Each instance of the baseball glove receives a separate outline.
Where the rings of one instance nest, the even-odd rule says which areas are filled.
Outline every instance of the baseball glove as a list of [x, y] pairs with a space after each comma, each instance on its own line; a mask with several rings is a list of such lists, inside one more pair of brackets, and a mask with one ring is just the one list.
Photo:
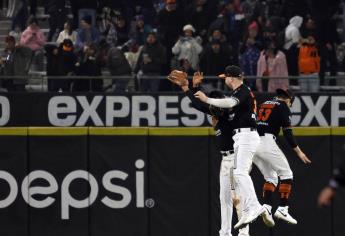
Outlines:
[[178, 85], [179, 86], [188, 86], [188, 81], [187, 77], [188, 77], [187, 73], [186, 73], [182, 71], [177, 70], [173, 70], [169, 75], [167, 78], [169, 80], [174, 84]]
[[193, 81], [193, 87], [197, 87], [202, 83], [203, 77], [203, 72], [197, 71], [199, 72], [196, 72], [194, 73], [192, 81]]

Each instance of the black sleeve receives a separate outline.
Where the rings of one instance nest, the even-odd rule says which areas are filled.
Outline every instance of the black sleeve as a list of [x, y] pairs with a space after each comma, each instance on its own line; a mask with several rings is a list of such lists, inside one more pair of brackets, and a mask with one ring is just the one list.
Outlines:
[[294, 138], [293, 132], [291, 128], [287, 128], [283, 129], [283, 134], [286, 140], [289, 144], [292, 147], [290, 148], [294, 148], [297, 147], [297, 143], [295, 137]]
[[333, 171], [333, 177], [330, 182], [330, 186], [334, 188], [338, 188], [339, 186], [344, 187], [345, 185], [345, 162], [343, 162], [341, 166], [337, 168]]
[[189, 89], [185, 94], [188, 96], [192, 103], [192, 106], [196, 109], [204, 113], [212, 115], [211, 114], [211, 113], [209, 109], [209, 105], [203, 102], [202, 102], [198, 99], [194, 97], [194, 93]]
[[243, 87], [236, 92], [231, 95], [231, 97], [235, 99], [235, 101], [236, 99], [238, 104], [237, 105], [241, 103], [246, 102], [248, 97], [250, 93], [249, 89], [245, 88], [247, 87]]

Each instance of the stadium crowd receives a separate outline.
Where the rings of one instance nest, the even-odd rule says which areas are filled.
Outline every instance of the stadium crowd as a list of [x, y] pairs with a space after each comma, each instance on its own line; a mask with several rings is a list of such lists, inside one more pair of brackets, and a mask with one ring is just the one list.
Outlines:
[[[127, 0], [120, 1], [102, 0], [46, 0], [42, 2], [49, 17], [49, 32], [46, 36], [41, 30], [39, 22], [35, 16], [36, 1], [14, 0], [9, 3], [6, 17], [12, 18], [12, 30], [6, 38], [6, 47], [4, 56], [0, 63], [5, 76], [22, 76], [27, 74], [33, 64], [38, 71], [45, 71], [48, 76], [99, 76], [107, 69], [112, 76], [121, 76], [113, 82], [113, 88], [117, 91], [126, 91], [130, 77], [141, 78], [167, 75], [171, 69], [184, 70], [190, 75], [199, 70], [207, 76], [216, 76], [222, 73], [226, 65], [234, 64], [242, 67], [246, 76], [270, 77], [270, 80], [252, 79], [246, 81], [253, 90], [273, 92], [277, 88], [287, 88], [291, 85], [299, 85], [301, 91], [318, 92], [320, 84], [325, 85], [324, 75], [328, 71], [332, 77], [344, 65], [339, 65], [336, 56], [336, 49], [340, 42], [333, 16], [335, 10], [331, 7], [324, 11], [325, 18], [321, 20], [318, 15], [307, 7], [303, 7], [304, 1], [268, 0], [264, 1], [254, 0]], [[91, 83], [86, 79], [50, 79], [48, 87], [49, 91], [102, 91], [104, 87], [102, 79], [94, 79]], [[164, 80], [142, 79], [138, 91], [170, 91], [172, 86]], [[2, 87], [10, 91], [23, 91], [27, 82], [22, 79], [2, 80]], [[302, 76], [298, 81], [279, 77]], [[208, 85], [215, 86], [215, 80], [210, 80]], [[335, 85], [335, 80], [330, 80], [329, 85]], [[69, 6], [70, 15], [65, 5]]]

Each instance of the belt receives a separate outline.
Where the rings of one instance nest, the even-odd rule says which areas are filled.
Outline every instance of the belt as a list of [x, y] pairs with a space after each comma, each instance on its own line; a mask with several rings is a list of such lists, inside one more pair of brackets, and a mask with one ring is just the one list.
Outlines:
[[220, 153], [221, 153], [223, 157], [230, 156], [228, 155], [234, 154], [234, 151], [233, 150], [230, 150], [226, 151], [220, 151]]
[[265, 133], [260, 135], [262, 138], [263, 136], [273, 138], [275, 141], [277, 139], [276, 136], [270, 133]]
[[243, 132], [247, 132], [256, 131], [258, 130], [255, 128], [237, 128], [239, 129], [234, 129], [233, 131], [233, 135]]

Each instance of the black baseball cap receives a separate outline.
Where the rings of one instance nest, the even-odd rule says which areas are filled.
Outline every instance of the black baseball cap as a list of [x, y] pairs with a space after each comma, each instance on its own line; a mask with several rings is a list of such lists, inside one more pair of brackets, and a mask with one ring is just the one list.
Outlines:
[[282, 96], [290, 99], [291, 100], [291, 104], [292, 104], [295, 98], [294, 94], [293, 93], [293, 92], [288, 89], [284, 90], [285, 89], [279, 89], [281, 88], [277, 89], [276, 88], [276, 93], [278, 96]]
[[238, 78], [242, 77], [243, 73], [241, 68], [237, 66], [233, 65], [229, 66], [228, 65], [225, 69], [225, 70], [224, 74], [219, 75], [220, 78], [233, 77], [238, 77]]

